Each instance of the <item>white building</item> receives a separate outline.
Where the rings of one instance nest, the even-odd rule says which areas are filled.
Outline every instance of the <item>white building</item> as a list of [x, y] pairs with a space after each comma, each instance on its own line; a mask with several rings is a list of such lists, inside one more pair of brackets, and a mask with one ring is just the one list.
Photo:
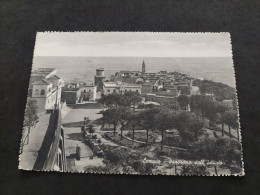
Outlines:
[[[31, 84], [31, 98], [36, 100], [37, 102], [37, 109], [38, 113], [45, 112], [48, 110], [51, 110], [60, 108], [61, 93], [62, 85], [63, 87], [63, 82], [61, 78], [57, 76], [56, 75], [57, 70], [55, 69], [44, 69], [42, 68], [33, 72], [32, 73], [32, 77], [33, 77], [35, 81]], [[39, 80], [36, 80], [38, 76]]]
[[103, 92], [105, 95], [114, 93], [118, 93], [123, 94], [128, 91], [133, 92], [139, 92], [137, 93], [141, 94], [141, 87], [142, 89], [141, 85], [135, 84], [120, 83], [118, 82], [119, 83], [109, 82], [105, 82], [103, 86]]
[[90, 86], [86, 85], [82, 85], [80, 91], [81, 89], [81, 98], [83, 98], [83, 101], [95, 101], [97, 98], [97, 86], [89, 85]]

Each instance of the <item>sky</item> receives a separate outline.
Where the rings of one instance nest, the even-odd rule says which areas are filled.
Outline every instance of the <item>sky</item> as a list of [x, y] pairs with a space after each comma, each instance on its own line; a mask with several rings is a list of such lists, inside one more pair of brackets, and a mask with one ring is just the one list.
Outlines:
[[228, 57], [232, 56], [230, 37], [230, 33], [173, 33], [129, 32], [37, 32], [34, 56], [80, 56], [103, 57], [113, 56], [117, 57], [121, 56], [126, 57], [204, 57]]

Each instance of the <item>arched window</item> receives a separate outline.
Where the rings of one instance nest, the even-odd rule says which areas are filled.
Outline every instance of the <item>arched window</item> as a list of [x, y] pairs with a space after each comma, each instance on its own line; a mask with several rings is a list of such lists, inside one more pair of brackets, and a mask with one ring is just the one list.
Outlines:
[[91, 90], [88, 91], [91, 92]]
[[40, 95], [44, 95], [45, 93], [45, 89], [44, 91], [42, 88], [41, 93]]
[[106, 90], [109, 92], [110, 92], [110, 89]]
[[113, 93], [116, 93], [116, 90], [114, 88]]
[[39, 95], [39, 90], [37, 88], [34, 93], [35, 95]]

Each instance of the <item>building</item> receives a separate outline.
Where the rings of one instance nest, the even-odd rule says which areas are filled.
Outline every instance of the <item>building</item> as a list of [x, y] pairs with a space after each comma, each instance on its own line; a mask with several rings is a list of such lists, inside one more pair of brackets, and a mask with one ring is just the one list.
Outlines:
[[145, 73], [145, 62], [143, 60], [142, 67], [142, 73]]
[[74, 104], [81, 103], [85, 101], [96, 101], [97, 95], [97, 86], [89, 85], [85, 84], [87, 83], [80, 82], [76, 82], [74, 83], [69, 83], [65, 86], [62, 88], [62, 92], [61, 99], [65, 101], [66, 101], [67, 104]]
[[103, 91], [104, 95], [106, 95], [114, 93], [124, 94], [124, 93], [129, 91], [132, 92], [139, 92], [137, 93], [141, 94], [141, 87], [142, 89], [141, 85], [135, 84], [122, 83], [118, 82], [117, 83], [111, 82], [105, 82], [103, 86]]
[[83, 84], [82, 86], [81, 84], [81, 97], [83, 100], [84, 101], [96, 101], [97, 97], [97, 86]]
[[57, 71], [56, 69], [42, 68], [41, 68], [32, 72], [32, 77], [30, 82], [31, 82], [29, 89], [29, 95], [31, 98], [36, 100], [37, 104], [37, 112], [39, 113], [43, 113], [49, 110], [51, 110], [60, 109], [61, 91], [63, 84], [63, 82], [61, 78], [56, 75]]
[[76, 87], [78, 88], [71, 87], [73, 86], [67, 85], [69, 86], [65, 86], [62, 90], [61, 98], [64, 102], [65, 100], [67, 104], [75, 104], [80, 102], [81, 92], [80, 88]]
[[103, 84], [105, 80], [104, 69], [102, 68], [98, 68], [100, 69], [96, 69], [96, 75], [94, 77], [94, 85], [97, 86], [97, 91], [102, 91], [103, 87]]
[[157, 94], [151, 93], [153, 94], [150, 94], [149, 93], [145, 95], [145, 101], [157, 102], [161, 105], [175, 105], [179, 104], [177, 102], [177, 96], [170, 96]]

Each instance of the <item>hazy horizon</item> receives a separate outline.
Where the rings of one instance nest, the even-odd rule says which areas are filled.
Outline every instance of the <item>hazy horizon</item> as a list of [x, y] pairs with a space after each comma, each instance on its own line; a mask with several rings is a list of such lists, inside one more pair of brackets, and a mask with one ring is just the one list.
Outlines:
[[105, 75], [108, 77], [121, 70], [141, 71], [142, 60], [144, 60], [146, 64], [146, 72], [151, 73], [158, 72], [162, 70], [170, 72], [176, 71], [190, 75], [195, 78], [202, 77], [205, 79], [223, 83], [233, 87], [235, 87], [234, 71], [232, 58], [228, 57], [125, 57], [88, 57], [84, 56], [80, 57], [76, 56], [68, 57], [70, 56], [34, 56], [33, 61], [33, 69], [40, 68], [57, 68], [59, 77], [60, 76], [66, 81], [77, 79], [83, 80], [89, 80], [93, 82], [96, 68], [105, 68]]
[[142, 57], [212, 57], [232, 56], [232, 51], [229, 33], [191, 33], [169, 32], [89, 32], [37, 32], [35, 48], [34, 52], [35, 56], [88, 56], [95, 57], [110, 56], [121, 57], [125, 56]]

